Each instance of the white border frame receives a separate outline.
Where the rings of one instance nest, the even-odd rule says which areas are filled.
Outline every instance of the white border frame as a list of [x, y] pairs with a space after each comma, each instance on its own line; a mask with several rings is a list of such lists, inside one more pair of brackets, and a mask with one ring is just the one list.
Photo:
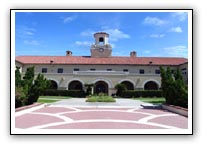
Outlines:
[[[175, 10], [171, 9], [167, 10], [126, 10], [127, 9], [121, 10], [96, 10], [92, 9], [84, 10], [58, 10], [54, 9], [56, 10], [11, 10], [11, 43], [11, 97], [11, 130], [10, 134], [109, 134], [107, 135], [114, 134], [118, 135], [123, 134], [131, 134], [135, 135], [142, 134], [192, 134], [192, 101], [192, 95], [193, 97], [192, 90], [192, 70], [192, 61], [193, 63], [192, 56], [193, 58], [192, 51], [193, 47], [192, 40], [192, 29], [193, 23], [191, 18], [193, 18], [192, 16], [193, 10], [191, 9], [185, 9], [187, 10], [179, 9]], [[71, 133], [69, 130], [65, 129], [19, 129], [15, 128], [15, 95], [15, 62], [15, 12], [56, 12], [54, 11], [59, 12], [126, 12], [174, 12], [179, 11], [188, 13], [188, 105], [188, 129], [155, 129], [110, 129], [96, 129], [98, 130], [90, 129], [79, 129], [75, 130], [75, 128]]]

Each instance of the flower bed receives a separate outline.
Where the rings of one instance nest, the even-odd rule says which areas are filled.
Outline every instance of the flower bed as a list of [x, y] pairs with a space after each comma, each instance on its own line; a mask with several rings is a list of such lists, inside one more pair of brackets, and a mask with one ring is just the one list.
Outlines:
[[116, 102], [116, 100], [110, 96], [90, 96], [92, 97], [88, 97], [86, 100], [86, 102]]

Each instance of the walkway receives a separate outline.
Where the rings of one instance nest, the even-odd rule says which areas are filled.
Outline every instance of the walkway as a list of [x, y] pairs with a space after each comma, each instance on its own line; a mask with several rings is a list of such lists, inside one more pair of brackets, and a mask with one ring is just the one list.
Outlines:
[[44, 105], [26, 110], [22, 111], [16, 113], [16, 128], [27, 129], [187, 129], [188, 123], [187, 118], [164, 110], [152, 109], [144, 109], [139, 106], [144, 103], [135, 100], [125, 99], [117, 99], [116, 103], [86, 103], [84, 99], [69, 99], [53, 103], [52, 105]]

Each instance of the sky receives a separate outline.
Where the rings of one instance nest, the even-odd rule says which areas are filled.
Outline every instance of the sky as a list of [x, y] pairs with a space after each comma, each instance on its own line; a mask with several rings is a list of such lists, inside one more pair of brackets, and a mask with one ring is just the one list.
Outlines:
[[138, 57], [183, 57], [188, 58], [188, 13], [183, 11], [169, 12], [153, 12], [149, 11], [145, 12], [130, 12], [126, 11], [118, 12], [97, 12], [91, 11], [81, 12], [56, 12], [58, 11], [50, 12], [15, 12], [15, 55], [18, 56], [22, 55], [65, 56], [66, 50], [72, 51], [74, 56], [90, 56], [90, 46], [95, 42], [93, 34], [97, 32], [105, 32], [109, 34], [109, 42], [112, 46], [112, 56], [129, 56], [131, 51], [136, 51]]

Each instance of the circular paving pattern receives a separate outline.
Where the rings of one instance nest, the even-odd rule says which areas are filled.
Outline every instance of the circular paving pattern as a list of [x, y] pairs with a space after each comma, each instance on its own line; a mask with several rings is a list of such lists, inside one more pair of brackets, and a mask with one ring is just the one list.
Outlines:
[[111, 107], [96, 106], [98, 107], [78, 107], [53, 105], [49, 105], [32, 111], [26, 111], [23, 113], [17, 112], [15, 119], [15, 127], [21, 129], [188, 129], [188, 118], [169, 112], [165, 110], [136, 108]]

